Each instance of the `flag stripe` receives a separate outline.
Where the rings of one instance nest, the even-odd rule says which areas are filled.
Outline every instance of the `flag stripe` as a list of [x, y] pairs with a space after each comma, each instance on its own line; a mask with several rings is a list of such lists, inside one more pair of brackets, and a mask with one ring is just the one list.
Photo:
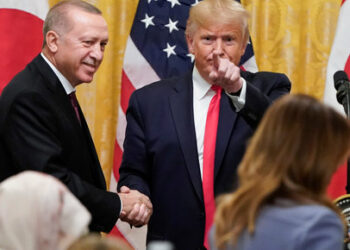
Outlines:
[[118, 237], [122, 238], [130, 247], [133, 247], [129, 242], [124, 236], [118, 229], [117, 227], [113, 227], [112, 231], [111, 232], [112, 235]]
[[350, 76], [350, 56], [349, 56], [345, 65], [344, 69], [348, 76]]
[[121, 108], [121, 106], [119, 106], [118, 119], [118, 124], [116, 133], [117, 141], [119, 146], [123, 151], [123, 143], [125, 134], [126, 126], [126, 119], [124, 111]]
[[[118, 144], [118, 142], [119, 141], [115, 140], [114, 154], [114, 158], [113, 162], [114, 166], [120, 166], [122, 158], [123, 151], [121, 149]], [[115, 179], [118, 180], [119, 178], [119, 168], [113, 168], [113, 174]]]
[[123, 93], [121, 96], [121, 106], [124, 113], [126, 113], [126, 110], [128, 105], [129, 99], [132, 93], [135, 89], [123, 69], [122, 74], [121, 91]]
[[160, 79], [153, 69], [140, 52], [134, 44], [133, 40], [129, 36], [127, 43], [127, 45], [124, 57], [124, 62], [123, 69], [126, 74], [129, 78], [129, 79], [133, 84], [136, 89], [140, 88], [148, 84], [159, 80]]

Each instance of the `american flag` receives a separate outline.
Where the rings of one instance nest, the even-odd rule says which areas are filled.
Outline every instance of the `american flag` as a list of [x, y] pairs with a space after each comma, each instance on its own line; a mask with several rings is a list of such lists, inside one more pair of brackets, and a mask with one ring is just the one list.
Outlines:
[[[135, 90], [158, 80], [182, 74], [190, 70], [194, 61], [194, 57], [188, 52], [184, 33], [190, 7], [198, 3], [198, 0], [140, 0], [125, 51], [122, 76], [120, 104], [118, 108], [118, 115], [117, 132], [115, 144], [113, 173], [111, 179], [111, 190], [116, 190], [117, 181], [119, 178], [119, 168], [122, 157], [126, 123], [125, 115], [127, 108], [130, 95]], [[122, 236], [136, 249], [145, 249], [145, 241], [146, 227], [131, 229], [128, 224], [118, 221], [117, 225], [110, 234]], [[241, 69], [254, 72], [257, 71], [252, 44], [249, 43], [245, 53], [241, 60]]]

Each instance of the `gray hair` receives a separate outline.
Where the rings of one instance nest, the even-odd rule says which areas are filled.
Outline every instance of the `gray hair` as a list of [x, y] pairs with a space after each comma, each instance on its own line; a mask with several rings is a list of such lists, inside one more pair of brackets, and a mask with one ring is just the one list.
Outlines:
[[43, 27], [43, 35], [44, 37], [43, 48], [46, 44], [46, 35], [49, 31], [53, 30], [58, 33], [63, 33], [68, 31], [72, 29], [72, 25], [67, 17], [67, 13], [70, 8], [73, 7], [86, 12], [99, 15], [102, 15], [102, 12], [96, 7], [84, 1], [78, 0], [66, 0], [58, 3], [51, 8], [48, 13], [45, 19]]

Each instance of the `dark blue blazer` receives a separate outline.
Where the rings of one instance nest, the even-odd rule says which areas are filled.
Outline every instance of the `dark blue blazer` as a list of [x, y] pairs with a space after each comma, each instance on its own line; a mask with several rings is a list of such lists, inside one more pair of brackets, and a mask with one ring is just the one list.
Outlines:
[[106, 191], [106, 184], [91, 136], [83, 114], [80, 109], [81, 127], [79, 123], [69, 98], [59, 80], [42, 56], [38, 55], [25, 69], [16, 75], [4, 90], [0, 98], [0, 181], [10, 176], [25, 170], [33, 170], [44, 172], [60, 179], [81, 202], [85, 205], [92, 215], [91, 230], [109, 232], [114, 226], [120, 211], [120, 200], [117, 194]]
[[[149, 224], [147, 240], [168, 240], [174, 243], [177, 249], [199, 249], [203, 247], [205, 220], [202, 185], [198, 158], [193, 111], [193, 94], [192, 71], [184, 76], [160, 81], [135, 91], [131, 96], [126, 116], [127, 124], [124, 146], [124, 153], [120, 171], [119, 187], [125, 185], [131, 188], [136, 189], [150, 197], [153, 204], [154, 211]], [[255, 73], [241, 72], [242, 77], [246, 79], [247, 83], [246, 103], [243, 109], [238, 113], [234, 109], [232, 102], [226, 94], [222, 94], [216, 145], [214, 191], [216, 196], [233, 190], [237, 184], [237, 167], [243, 156], [247, 142], [266, 109], [273, 100], [290, 91], [291, 83], [285, 75], [265, 72]]]

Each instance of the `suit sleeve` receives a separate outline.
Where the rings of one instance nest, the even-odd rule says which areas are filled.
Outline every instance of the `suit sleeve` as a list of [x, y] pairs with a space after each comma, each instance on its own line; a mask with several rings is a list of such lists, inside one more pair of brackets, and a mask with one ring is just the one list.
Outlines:
[[333, 212], [327, 210], [327, 212], [317, 213], [312, 219], [312, 220], [305, 223], [307, 226], [305, 229], [300, 231], [299, 238], [296, 242], [298, 246], [294, 249], [322, 250], [327, 250], [331, 249], [336, 250], [343, 250], [344, 232], [344, 228], [339, 217]]
[[8, 153], [11, 154], [11, 158], [14, 166], [18, 171], [33, 170], [47, 173], [54, 176], [63, 182], [78, 199], [85, 205], [92, 215], [92, 220], [90, 228], [95, 231], [100, 231], [109, 232], [115, 224], [120, 212], [120, 200], [117, 194], [100, 189], [88, 182], [83, 180], [78, 174], [71, 171], [71, 166], [67, 164], [66, 159], [70, 157], [74, 154], [74, 149], [69, 153], [63, 147], [61, 138], [64, 131], [60, 130], [58, 126], [59, 122], [53, 111], [43, 97], [38, 94], [32, 93], [25, 93], [18, 96], [11, 106], [6, 116], [2, 137]]
[[268, 107], [270, 106], [272, 102], [280, 97], [285, 94], [289, 93], [291, 88], [291, 84], [288, 78], [283, 74], [272, 74], [275, 76], [267, 77], [262, 84], [263, 85], [260, 89], [247, 80], [246, 81], [247, 83], [246, 98], [244, 107], [238, 112], [246, 121], [251, 127], [255, 129], [259, 123]]
[[128, 109], [126, 113], [127, 123], [124, 145], [124, 150], [122, 163], [120, 167], [120, 178], [118, 184], [118, 188], [125, 185], [132, 189], [135, 189], [150, 197], [150, 189], [148, 183], [150, 176], [150, 172], [151, 160], [148, 156], [146, 146], [145, 129], [140, 110], [140, 105], [137, 99], [136, 91], [134, 92], [130, 98]]

